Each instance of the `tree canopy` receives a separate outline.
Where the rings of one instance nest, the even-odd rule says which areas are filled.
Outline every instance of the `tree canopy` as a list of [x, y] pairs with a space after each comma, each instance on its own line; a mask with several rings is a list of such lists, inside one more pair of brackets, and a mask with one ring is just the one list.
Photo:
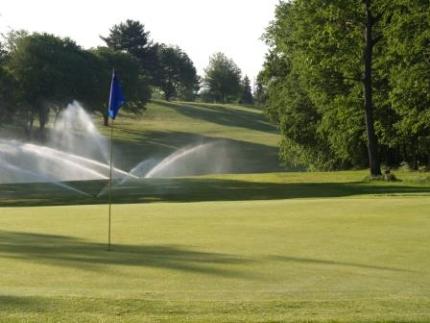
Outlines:
[[128, 19], [124, 22], [115, 25], [111, 28], [108, 36], [100, 38], [106, 43], [107, 47], [117, 51], [124, 51], [132, 55], [137, 58], [146, 76], [150, 78], [151, 83], [157, 82], [158, 76], [158, 54], [157, 56], [158, 45], [153, 43], [150, 37], [150, 32], [145, 30], [145, 26], [138, 21]]
[[142, 111], [151, 96], [152, 87], [158, 87], [164, 91], [166, 99], [179, 98], [189, 100], [193, 100], [197, 94], [199, 86], [199, 78], [193, 63], [187, 54], [178, 47], [153, 43], [143, 25], [138, 21], [128, 20], [111, 28], [109, 36], [102, 38], [108, 46], [87, 50], [82, 48], [72, 40], [45, 33], [31, 33], [21, 30], [8, 32], [0, 44], [0, 123], [9, 120], [14, 120], [22, 124], [28, 136], [32, 136], [34, 123], [39, 125], [41, 138], [52, 111], [57, 113], [73, 100], [79, 100], [87, 109], [103, 114], [105, 125], [108, 121], [106, 112], [109, 87], [113, 68], [119, 74], [127, 100], [124, 109], [134, 112]]
[[[267, 109], [271, 118], [279, 124], [283, 135], [282, 154], [287, 163], [304, 165], [312, 169], [333, 169], [368, 166], [371, 155], [369, 147], [373, 144], [374, 154], [384, 165], [398, 165], [404, 160], [414, 167], [429, 162], [429, 126], [428, 120], [429, 102], [428, 92], [430, 76], [428, 54], [429, 34], [428, 15], [430, 3], [422, 1], [350, 0], [346, 1], [297, 0], [289, 2], [283, 1], [277, 6], [275, 19], [266, 31], [265, 38], [270, 48], [264, 67], [259, 76], [260, 90], [264, 89]], [[369, 130], [369, 126], [373, 127], [373, 138]]]
[[240, 98], [241, 92], [241, 71], [240, 69], [233, 60], [227, 57], [222, 53], [216, 53], [210, 57], [209, 65], [205, 70], [205, 75], [203, 80], [205, 95], [208, 99], [217, 102], [231, 102], [236, 101]]
[[241, 83], [242, 87], [242, 92], [240, 100], [240, 103], [252, 105], [254, 102], [254, 100], [251, 88], [250, 80], [249, 80], [248, 76], [245, 76], [242, 81]]
[[159, 54], [159, 84], [164, 94], [165, 99], [169, 100], [174, 97], [178, 97], [185, 100], [193, 100], [199, 88], [199, 81], [196, 70], [193, 63], [186, 53], [184, 52], [178, 47], [167, 46], [163, 44], [159, 46], [158, 52]]
[[[70, 39], [57, 37], [52, 35], [35, 33], [30, 35], [23, 35], [13, 39], [13, 44], [0, 68], [0, 81], [2, 88], [0, 95], [3, 100], [2, 110], [8, 109], [8, 115], [15, 115], [17, 120], [22, 123], [28, 135], [31, 136], [34, 122], [36, 118], [43, 134], [43, 130], [49, 119], [50, 111], [58, 111], [75, 99], [85, 104], [87, 108], [106, 114], [107, 98], [112, 71], [114, 67], [121, 75], [129, 104], [124, 108], [135, 110], [143, 108], [150, 96], [148, 82], [141, 76], [139, 63], [132, 55], [107, 48], [100, 48], [89, 51], [83, 49]], [[13, 85], [13, 91], [8, 91]]]

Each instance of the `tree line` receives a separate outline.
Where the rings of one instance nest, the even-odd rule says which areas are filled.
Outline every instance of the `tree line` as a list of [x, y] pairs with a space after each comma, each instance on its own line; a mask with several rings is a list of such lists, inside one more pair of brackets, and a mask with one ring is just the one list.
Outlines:
[[112, 71], [113, 67], [120, 76], [127, 100], [125, 109], [136, 112], [141, 111], [154, 93], [159, 93], [167, 100], [177, 99], [191, 101], [198, 98], [210, 102], [242, 102], [250, 105], [253, 101], [249, 79], [241, 77], [241, 71], [233, 61], [221, 53], [214, 54], [211, 58], [204, 77], [200, 78], [191, 59], [181, 48], [152, 41], [143, 24], [137, 21], [129, 20], [112, 27], [107, 36], [101, 38], [106, 45], [86, 50], [69, 38], [62, 38], [46, 33], [28, 33], [24, 31], [10, 31], [0, 43], [0, 123], [16, 122], [23, 126], [28, 136], [32, 136], [35, 123], [39, 126], [39, 134], [43, 134], [50, 117], [55, 116], [72, 100], [78, 100], [89, 110], [103, 115], [105, 126], [109, 122], [106, 114], [107, 98]]
[[270, 48], [263, 68], [258, 77], [256, 93], [259, 101], [264, 103], [271, 118], [280, 125], [282, 136], [281, 153], [286, 164], [305, 166], [310, 169], [337, 169], [370, 167], [372, 176], [381, 176], [381, 166], [394, 167], [404, 164], [414, 169], [430, 165], [430, 5], [428, 1], [414, 0], [294, 0], [280, 2], [276, 9], [276, 14], [264, 37]]

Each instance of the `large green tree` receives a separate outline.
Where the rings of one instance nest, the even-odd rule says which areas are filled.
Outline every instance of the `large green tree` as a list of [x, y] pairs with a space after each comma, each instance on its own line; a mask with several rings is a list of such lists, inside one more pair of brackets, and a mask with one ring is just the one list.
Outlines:
[[210, 57], [209, 65], [205, 70], [205, 75], [203, 80], [205, 95], [208, 99], [217, 102], [230, 102], [239, 100], [241, 93], [241, 70], [232, 59], [230, 59], [222, 53], [216, 53]]
[[74, 99], [79, 99], [79, 95], [91, 77], [88, 68], [88, 54], [70, 39], [62, 39], [49, 34], [40, 34], [36, 33], [18, 39], [15, 46], [10, 53], [5, 67], [15, 80], [17, 86], [14, 92], [19, 93], [20, 103], [19, 109], [23, 116], [21, 117], [28, 135], [31, 135], [34, 120], [37, 116], [42, 134], [45, 126], [48, 121], [50, 108], [54, 106], [63, 105]]
[[[102, 113], [107, 125], [106, 109], [112, 70], [116, 69], [121, 78], [127, 100], [125, 108], [135, 112], [142, 109], [149, 98], [150, 94], [148, 82], [141, 72], [139, 63], [135, 57], [130, 54], [106, 48], [100, 48], [89, 51], [83, 49], [70, 39], [64, 39], [48, 34], [34, 34], [22, 36], [14, 42], [4, 65], [4, 73], [0, 73], [0, 82], [14, 85], [13, 92], [15, 105], [13, 109], [19, 121], [22, 122], [28, 135], [32, 135], [34, 122], [37, 118], [40, 129], [40, 136], [44, 137], [44, 129], [49, 119], [50, 111], [58, 112], [74, 99], [84, 103], [86, 107]], [[6, 77], [8, 81], [3, 82]]]
[[389, 97], [388, 102], [396, 113], [396, 117], [393, 121], [393, 132], [395, 136], [388, 137], [387, 144], [398, 149], [404, 160], [413, 168], [417, 168], [420, 163], [430, 167], [430, 2], [421, 0], [393, 0], [387, 7], [390, 12], [389, 19], [389, 28], [384, 28], [384, 37], [387, 46], [385, 63], [382, 67], [384, 71], [388, 72], [389, 84]]
[[[282, 2], [278, 5], [275, 19], [267, 31], [266, 39], [271, 48], [271, 52], [267, 57], [264, 77], [269, 99], [268, 104], [272, 117], [276, 115], [285, 136], [283, 149], [288, 159], [290, 152], [302, 157], [301, 162], [320, 168], [359, 167], [368, 163], [372, 177], [381, 175], [379, 153], [378, 134], [387, 135], [389, 126], [384, 121], [391, 119], [393, 112], [386, 100], [388, 95], [382, 89], [388, 85], [387, 76], [380, 68], [385, 60], [383, 30], [389, 25], [386, 1], [378, 0], [350, 0], [344, 1], [296, 0], [291, 2]], [[313, 139], [305, 143], [299, 139], [300, 134], [291, 136], [291, 124], [296, 119], [290, 116], [289, 120], [285, 120], [286, 113], [295, 116], [299, 113], [313, 119]], [[300, 109], [304, 102], [308, 102], [307, 108]], [[295, 122], [303, 122], [299, 117]]]
[[199, 88], [199, 81], [196, 70], [193, 63], [186, 53], [178, 47], [167, 46], [163, 44], [159, 46], [159, 85], [163, 92], [166, 100], [170, 100], [174, 97], [178, 97], [185, 100], [193, 100]]

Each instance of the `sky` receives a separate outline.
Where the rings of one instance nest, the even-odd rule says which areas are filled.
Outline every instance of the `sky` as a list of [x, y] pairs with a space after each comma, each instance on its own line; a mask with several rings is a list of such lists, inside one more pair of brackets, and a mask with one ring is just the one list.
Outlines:
[[63, 37], [70, 37], [85, 49], [105, 44], [98, 36], [107, 36], [112, 25], [131, 19], [140, 21], [151, 34], [151, 38], [155, 41], [178, 46], [184, 50], [194, 62], [199, 74], [203, 75], [204, 68], [208, 65], [210, 55], [219, 51], [232, 58], [245, 74], [254, 80], [262, 66], [267, 49], [261, 37], [269, 23], [273, 19], [275, 7], [279, 0], [116, 0], [75, 0], [71, 1], [53, 0], [1, 0], [0, 11], [0, 34], [12, 30], [24, 29], [30, 32], [47, 32]]

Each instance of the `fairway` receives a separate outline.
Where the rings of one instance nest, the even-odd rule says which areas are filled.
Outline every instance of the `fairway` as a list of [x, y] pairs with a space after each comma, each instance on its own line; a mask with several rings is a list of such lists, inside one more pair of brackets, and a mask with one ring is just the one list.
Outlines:
[[0, 254], [2, 267], [0, 318], [6, 322], [23, 319], [37, 321], [94, 321], [113, 320], [136, 321], [289, 321], [324, 320], [347, 321], [368, 320], [379, 321], [426, 321], [430, 319], [430, 259], [428, 255], [430, 220], [430, 197], [361, 197], [354, 198], [300, 199], [289, 200], [187, 203], [157, 203], [146, 205], [115, 205], [114, 210], [113, 229], [114, 251], [106, 252], [106, 206], [39, 207], [35, 208], [1, 208]]

